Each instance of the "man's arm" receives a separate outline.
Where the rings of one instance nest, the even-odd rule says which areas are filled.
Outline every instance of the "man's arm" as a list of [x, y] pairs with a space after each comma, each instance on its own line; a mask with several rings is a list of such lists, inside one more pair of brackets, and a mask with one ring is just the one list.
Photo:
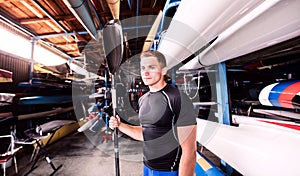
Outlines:
[[197, 151], [196, 136], [197, 127], [196, 125], [192, 125], [190, 126], [178, 127], [178, 133], [179, 141], [181, 145], [182, 151], [182, 155], [180, 160], [179, 171], [179, 176], [193, 176], [196, 162], [196, 149]]
[[117, 115], [117, 118], [113, 117], [110, 118], [109, 123], [109, 127], [112, 129], [117, 128], [123, 133], [124, 133], [132, 138], [136, 140], [143, 141], [142, 128], [141, 126], [135, 126], [126, 124], [121, 122], [119, 117]]

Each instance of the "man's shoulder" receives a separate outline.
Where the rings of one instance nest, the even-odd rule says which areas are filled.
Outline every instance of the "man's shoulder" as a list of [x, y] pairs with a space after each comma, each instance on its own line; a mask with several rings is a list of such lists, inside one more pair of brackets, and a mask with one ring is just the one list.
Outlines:
[[179, 91], [177, 87], [171, 84], [167, 84], [167, 85], [163, 90], [167, 93], [174, 94], [177, 95], [175, 94], [179, 95]]
[[188, 98], [187, 94], [182, 90], [181, 90], [176, 86], [169, 84], [168, 85], [167, 92], [172, 94], [172, 93], [176, 96], [186, 99]]

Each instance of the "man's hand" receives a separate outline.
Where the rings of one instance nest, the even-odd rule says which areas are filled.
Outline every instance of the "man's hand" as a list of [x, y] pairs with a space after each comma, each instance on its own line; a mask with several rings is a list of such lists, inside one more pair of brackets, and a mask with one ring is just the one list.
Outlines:
[[143, 141], [142, 128], [141, 126], [137, 126], [129, 125], [125, 123], [122, 123], [119, 116], [117, 114], [116, 117], [112, 116], [109, 121], [109, 127], [112, 129], [118, 128], [121, 132], [133, 138], [134, 139], [141, 141]]
[[109, 122], [109, 126], [111, 129], [118, 128], [120, 125], [121, 124], [120, 117], [117, 115], [116, 117], [112, 116], [110, 118]]

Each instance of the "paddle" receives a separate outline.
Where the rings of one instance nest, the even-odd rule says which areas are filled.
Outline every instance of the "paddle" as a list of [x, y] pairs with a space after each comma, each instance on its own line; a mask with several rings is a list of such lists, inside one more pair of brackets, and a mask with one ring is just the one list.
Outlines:
[[142, 52], [143, 52], [147, 51], [151, 49], [151, 46], [153, 42], [159, 26], [163, 15], [162, 11], [160, 11], [155, 20], [154, 23], [151, 28], [148, 34], [144, 44], [143, 47]]
[[[106, 56], [108, 68], [111, 75], [111, 82], [112, 80], [111, 87], [112, 97], [113, 115], [115, 118], [116, 114], [116, 92], [114, 80], [114, 74], [119, 67], [122, 61], [123, 51], [123, 37], [122, 28], [119, 19], [115, 19], [110, 21], [104, 26], [103, 33], [103, 41], [104, 51]], [[118, 128], [114, 129], [114, 143], [115, 161], [116, 175], [118, 176], [120, 175], [119, 168], [119, 160], [118, 139]]]
[[113, 19], [115, 20], [111, 20], [104, 26], [103, 33], [103, 41], [104, 49], [107, 60], [108, 67], [111, 74], [114, 74], [115, 72], [119, 67], [122, 61], [123, 51], [123, 36], [121, 24], [119, 20], [117, 19]]
[[106, 0], [107, 3], [112, 15], [114, 19], [119, 19], [120, 9], [120, 0]]

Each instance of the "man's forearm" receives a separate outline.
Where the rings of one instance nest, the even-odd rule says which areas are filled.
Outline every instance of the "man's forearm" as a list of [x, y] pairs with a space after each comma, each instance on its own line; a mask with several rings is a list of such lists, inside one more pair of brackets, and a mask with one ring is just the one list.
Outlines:
[[178, 133], [179, 139], [181, 146], [182, 150], [182, 154], [179, 165], [179, 176], [193, 176], [194, 174], [194, 170], [196, 162], [196, 153], [197, 149], [196, 136], [196, 132], [197, 126], [195, 125], [191, 125], [193, 126], [179, 127], [178, 128]]
[[119, 127], [118, 128], [119, 130], [132, 138], [140, 141], [143, 141], [142, 128], [141, 126], [134, 126], [123, 123], [120, 123]]
[[194, 171], [196, 162], [196, 152], [193, 153], [188, 155], [183, 154], [180, 161], [179, 170], [179, 176], [192, 176], [194, 175]]

